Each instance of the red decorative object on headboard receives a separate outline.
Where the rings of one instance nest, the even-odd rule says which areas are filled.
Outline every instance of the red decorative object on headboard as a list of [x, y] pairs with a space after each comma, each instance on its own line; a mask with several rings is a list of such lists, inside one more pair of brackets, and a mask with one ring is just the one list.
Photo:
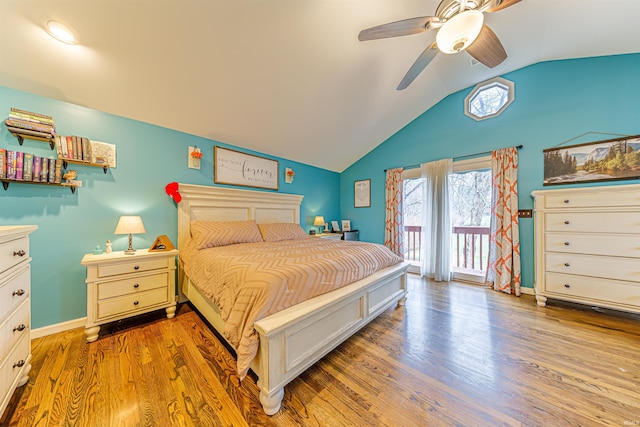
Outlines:
[[165, 188], [166, 192], [176, 203], [180, 203], [180, 202], [182, 198], [179, 192], [178, 186], [178, 182], [172, 182], [168, 184], [167, 184]]

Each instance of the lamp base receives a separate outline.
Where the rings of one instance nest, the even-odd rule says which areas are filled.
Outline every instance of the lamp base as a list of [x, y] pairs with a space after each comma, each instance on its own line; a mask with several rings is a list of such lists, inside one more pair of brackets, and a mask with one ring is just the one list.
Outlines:
[[136, 254], [136, 250], [130, 249], [126, 250], [124, 252], [125, 255], [134, 255]]

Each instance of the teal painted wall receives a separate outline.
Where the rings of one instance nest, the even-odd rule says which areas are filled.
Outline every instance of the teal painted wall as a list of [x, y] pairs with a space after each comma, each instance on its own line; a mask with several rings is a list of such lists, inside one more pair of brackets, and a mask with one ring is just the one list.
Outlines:
[[[384, 169], [412, 165], [444, 158], [462, 156], [521, 144], [525, 147], [519, 151], [519, 205], [522, 210], [533, 208], [532, 190], [543, 189], [543, 149], [550, 148], [587, 132], [598, 132], [628, 135], [640, 134], [640, 78], [640, 54], [627, 55], [547, 62], [530, 66], [502, 76], [515, 83], [515, 101], [497, 118], [478, 122], [464, 115], [463, 102], [472, 87], [450, 95], [428, 110], [342, 173], [340, 178], [341, 217], [352, 221], [352, 227], [360, 229], [360, 239], [382, 243], [384, 238]], [[533, 287], [533, 219], [520, 219], [520, 228], [523, 286]], [[353, 190], [354, 180], [371, 179], [371, 208], [353, 208]], [[590, 134], [572, 141], [568, 145], [615, 138], [616, 135]], [[614, 185], [634, 182], [626, 180], [603, 183], [598, 185]], [[544, 188], [553, 188], [595, 185], [583, 184]]]
[[[113, 235], [120, 214], [140, 214], [148, 233], [133, 237], [134, 248], [148, 248], [157, 235], [166, 234], [175, 244], [177, 240], [177, 207], [164, 191], [165, 184], [173, 181], [203, 185], [213, 185], [213, 144], [249, 152], [240, 148], [74, 105], [7, 88], [0, 86], [0, 110], [8, 117], [11, 106], [53, 116], [59, 133], [63, 135], [78, 135], [117, 145], [117, 167], [104, 174], [101, 168], [74, 165], [83, 184], [73, 195], [68, 188], [11, 183], [7, 191], [0, 189], [0, 225], [35, 224], [40, 228], [31, 235], [32, 275], [32, 327], [38, 328], [86, 316], [86, 302], [85, 269], [79, 264], [83, 255], [92, 251], [98, 243], [103, 249], [107, 239], [112, 240], [114, 250], [125, 250], [128, 244], [128, 237]], [[306, 230], [311, 229], [314, 215], [323, 214], [327, 220], [339, 219], [339, 174], [281, 158], [262, 155], [279, 161], [279, 192], [305, 195], [301, 209], [301, 223]], [[0, 147], [11, 150], [29, 152], [45, 157], [56, 157], [45, 143], [27, 140], [22, 147], [3, 124], [0, 128]], [[187, 154], [189, 145], [198, 145], [204, 153], [201, 170], [187, 169]], [[285, 184], [284, 167], [291, 167], [296, 173], [293, 184]]]

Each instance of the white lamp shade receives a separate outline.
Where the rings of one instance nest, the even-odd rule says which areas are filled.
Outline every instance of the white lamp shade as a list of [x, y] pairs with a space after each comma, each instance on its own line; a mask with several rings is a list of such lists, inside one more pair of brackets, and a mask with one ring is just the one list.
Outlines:
[[451, 54], [459, 52], [465, 49], [475, 41], [479, 34], [482, 28], [484, 20], [484, 16], [482, 12], [475, 10], [467, 10], [452, 17], [439, 29], [436, 35], [436, 42], [440, 51], [447, 54]]
[[316, 216], [314, 220], [313, 226], [324, 226], [325, 222], [324, 217], [322, 216]]
[[140, 216], [121, 216], [117, 224], [114, 234], [141, 234], [146, 233], [144, 225]]

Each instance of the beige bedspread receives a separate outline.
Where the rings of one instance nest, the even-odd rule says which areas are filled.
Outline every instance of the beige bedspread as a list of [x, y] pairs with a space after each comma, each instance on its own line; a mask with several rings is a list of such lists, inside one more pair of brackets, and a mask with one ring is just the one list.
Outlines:
[[394, 265], [403, 260], [382, 245], [364, 242], [334, 240], [311, 237], [303, 239], [274, 242], [247, 243], [197, 250], [190, 244], [179, 252], [185, 272], [193, 283], [219, 307], [225, 324], [224, 336], [237, 350], [237, 371], [241, 378], [245, 376], [258, 350], [258, 335], [253, 326], [257, 320], [313, 297], [341, 287], [363, 278], [381, 269]]

